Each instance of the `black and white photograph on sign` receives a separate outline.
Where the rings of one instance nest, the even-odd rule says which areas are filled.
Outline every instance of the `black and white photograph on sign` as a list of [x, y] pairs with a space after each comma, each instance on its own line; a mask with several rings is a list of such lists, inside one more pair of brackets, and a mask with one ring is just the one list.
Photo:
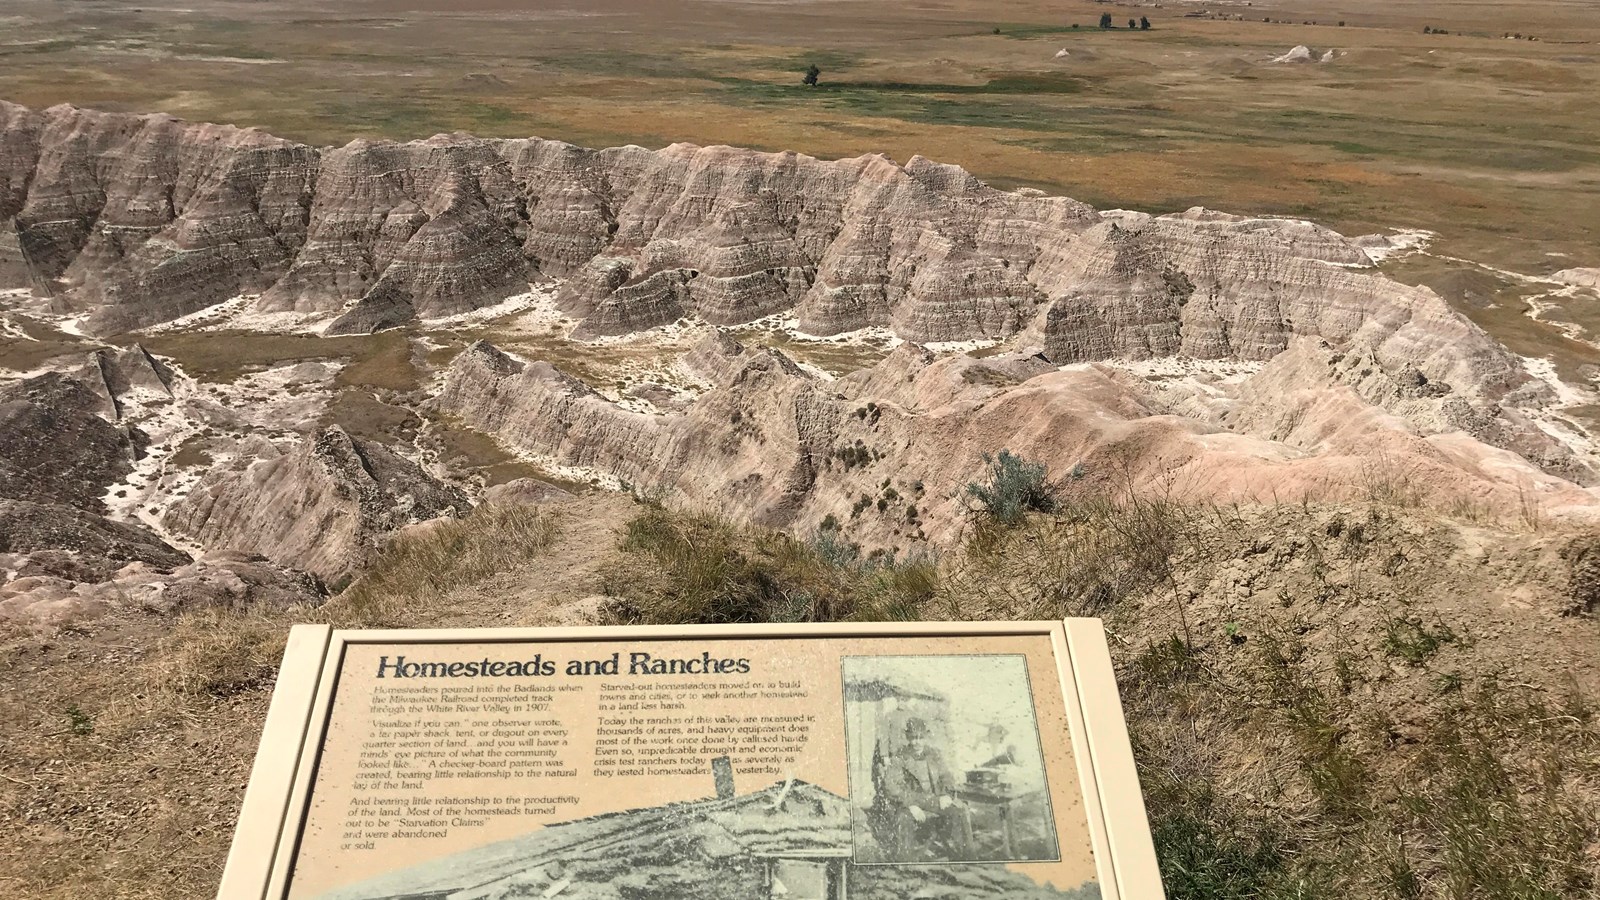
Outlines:
[[522, 836], [409, 867], [317, 896], [317, 900], [726, 900], [900, 900], [925, 897], [952, 900], [1099, 900], [1101, 894], [1093, 881], [1068, 890], [1040, 884], [1001, 865], [855, 866], [850, 859], [847, 800], [822, 788], [794, 779], [788, 779], [739, 795], [731, 779], [718, 781], [717, 795], [698, 801], [635, 809], [548, 825]]
[[854, 861], [858, 864], [1053, 861], [1060, 857], [1025, 657], [1012, 655], [847, 657], [842, 661]]

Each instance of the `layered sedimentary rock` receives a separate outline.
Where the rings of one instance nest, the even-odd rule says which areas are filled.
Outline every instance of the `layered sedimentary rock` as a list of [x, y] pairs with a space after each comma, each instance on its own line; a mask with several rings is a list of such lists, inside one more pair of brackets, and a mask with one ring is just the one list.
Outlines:
[[311, 575], [270, 563], [262, 557], [220, 550], [191, 563], [186, 557], [177, 567], [154, 566], [137, 560], [108, 573], [71, 567], [43, 552], [16, 559], [0, 552], [0, 563], [15, 562], [15, 576], [0, 584], [0, 623], [50, 628], [82, 623], [119, 608], [171, 614], [205, 608], [225, 607], [233, 609], [318, 603], [326, 596], [323, 587]]
[[[0, 103], [0, 285], [35, 286], [92, 332], [117, 331], [172, 319], [239, 293], [256, 294], [259, 310], [321, 319], [330, 333], [366, 332], [485, 307], [526, 290], [531, 279], [560, 278], [556, 298], [582, 338], [631, 333], [688, 317], [726, 326], [789, 312], [806, 332], [829, 335], [876, 325], [914, 342], [1005, 338], [1052, 366], [1176, 357], [1275, 362], [1269, 371], [1304, 379], [1279, 389], [1321, 391], [1318, 411], [1335, 395], [1404, 420], [1406, 432], [1437, 443], [1447, 433], [1513, 451], [1553, 473], [1587, 483], [1593, 472], [1523, 413], [1551, 398], [1516, 358], [1427, 289], [1402, 286], [1375, 272], [1361, 245], [1309, 222], [1239, 217], [1198, 209], [1166, 216], [1097, 211], [1070, 199], [992, 189], [961, 169], [917, 157], [901, 165], [879, 155], [837, 161], [696, 145], [591, 150], [544, 139], [488, 140], [453, 134], [407, 143], [357, 141], [339, 148], [311, 148], [249, 130], [56, 107], [40, 112]], [[708, 350], [689, 362], [744, 381], [738, 390], [709, 396], [674, 415], [618, 422], [622, 411], [548, 365], [520, 363], [481, 347], [463, 357], [443, 403], [520, 446], [635, 481], [680, 480], [707, 451], [724, 456], [738, 489], [707, 485], [778, 522], [794, 512], [847, 427], [834, 408], [849, 391], [815, 384], [783, 357]], [[147, 354], [132, 352], [98, 362], [109, 399], [121, 384], [159, 392], [164, 376]], [[1207, 413], [1185, 428], [1256, 428], [1255, 434], [1293, 432], [1268, 403], [1231, 422]], [[1023, 380], [1098, 397], [1128, 387], [1098, 370]], [[732, 435], [748, 434], [760, 403], [782, 410], [761, 445], [739, 448]], [[315, 553], [303, 535], [262, 536], [262, 547], [294, 546], [285, 559]], [[989, 363], [947, 363], [975, 380], [1001, 378]], [[220, 525], [210, 535], [251, 544], [247, 529]], [[1148, 417], [1192, 411], [1152, 399]], [[941, 377], [906, 373], [927, 389]], [[1047, 414], [1081, 401], [1050, 399]], [[1081, 446], [1079, 433], [1063, 433], [1063, 446]]]
[[[546, 363], [519, 361], [483, 342], [456, 358], [439, 399], [442, 409], [516, 449], [609, 476], [747, 521], [805, 531], [831, 518], [857, 540], [883, 547], [953, 539], [966, 519], [966, 484], [984, 479], [982, 455], [1004, 448], [1047, 464], [1054, 473], [1204, 497], [1259, 498], [1349, 494], [1386, 477], [1438, 496], [1452, 494], [1480, 502], [1508, 502], [1528, 485], [1550, 506], [1590, 506], [1592, 495], [1468, 434], [1449, 412], [1457, 398], [1424, 381], [1378, 383], [1372, 371], [1355, 387], [1340, 381], [1341, 366], [1362, 368], [1317, 339], [1297, 338], [1278, 361], [1239, 386], [1197, 392], [1205, 398], [1180, 415], [1172, 398], [1117, 369], [1089, 363], [1061, 368], [1041, 356], [939, 357], [907, 344], [878, 365], [833, 382], [813, 376], [776, 351], [744, 348], [715, 334], [684, 359], [684, 366], [713, 386], [680, 412], [653, 415], [626, 410]], [[1530, 458], [1545, 453], [1575, 464], [1558, 443], [1529, 427], [1516, 432]], [[1386, 412], [1362, 395], [1384, 392], [1405, 415]]]
[[1526, 381], [1515, 359], [1424, 289], [1403, 287], [1373, 272], [1361, 247], [1330, 231], [1303, 222], [1233, 217], [1201, 210], [1161, 217], [1095, 210], [1069, 199], [991, 189], [961, 169], [915, 157], [902, 166], [880, 155], [826, 162], [802, 155], [677, 144], [655, 152], [636, 147], [591, 150], [546, 140], [485, 140], [450, 134], [410, 143], [358, 141], [337, 149], [310, 148], [248, 130], [56, 107], [40, 112], [0, 103], [0, 284], [54, 289], [60, 310], [83, 312], [91, 332], [117, 331], [171, 319], [239, 293], [259, 293], [261, 309], [325, 317], [332, 333], [363, 332], [484, 307], [526, 290], [530, 278], [559, 277], [561, 308], [580, 319], [578, 337], [626, 334], [692, 315], [713, 324], [736, 324], [791, 310], [808, 333], [833, 334], [875, 325], [920, 342], [1031, 336], [1058, 364], [1129, 356], [1268, 359], [1299, 336], [1360, 343], [1390, 372], [1409, 366], [1469, 397], [1499, 396]]
[[144, 449], [145, 437], [138, 429], [113, 424], [115, 403], [103, 380], [83, 379], [59, 372], [49, 372], [0, 389], [0, 498], [69, 506], [97, 514], [105, 512], [105, 492], [128, 475]]
[[1198, 209], [1162, 217], [1118, 212], [1069, 241], [1047, 247], [1029, 276], [1052, 300], [1037, 327], [1045, 354], [1057, 363], [1180, 356], [1198, 359], [1268, 360], [1284, 350], [1295, 337], [1314, 337], [1371, 351], [1376, 365], [1395, 374], [1408, 367], [1475, 397], [1498, 397], [1528, 381], [1518, 361], [1430, 290], [1402, 285], [1360, 270], [1368, 260], [1357, 246], [1335, 233], [1310, 223], [1252, 219]]
[[379, 444], [354, 439], [336, 426], [298, 447], [284, 448], [261, 439], [251, 442], [230, 466], [214, 468], [185, 498], [167, 509], [164, 525], [206, 547], [259, 554], [274, 562], [310, 572], [335, 583], [365, 563], [387, 535], [406, 525], [444, 515], [465, 514], [471, 507], [463, 494], [427, 475], [415, 464]]
[[102, 395], [106, 405], [106, 410], [114, 420], [121, 420], [127, 414], [130, 401], [149, 398], [171, 400], [173, 396], [172, 386], [174, 374], [166, 365], [148, 352], [142, 345], [135, 344], [125, 349], [100, 349], [92, 352], [87, 365], [79, 374], [79, 379], [92, 390]]
[[19, 260], [0, 248], [0, 273], [18, 284], [55, 291], [59, 312], [84, 314], [86, 329], [96, 333], [113, 333], [173, 319], [242, 293], [265, 290], [283, 275], [303, 241], [318, 161], [317, 151], [252, 130], [184, 123], [167, 116], [125, 116], [57, 106], [40, 113], [5, 104], [0, 119], [8, 134], [0, 143], [0, 232], [14, 235]]
[[107, 581], [117, 569], [137, 561], [155, 569], [168, 570], [190, 563], [191, 558], [143, 528], [132, 524], [113, 521], [69, 505], [0, 499], [0, 555], [10, 555], [10, 567], [21, 577], [36, 575], [69, 578], [79, 581]]
[[491, 304], [527, 289], [530, 273], [515, 232], [525, 226], [524, 200], [493, 144], [462, 135], [402, 145], [361, 141], [322, 154], [305, 245], [283, 278], [261, 299], [264, 310], [330, 313], [345, 309], [329, 329], [334, 333], [367, 332], [402, 324], [415, 318], [451, 315]]

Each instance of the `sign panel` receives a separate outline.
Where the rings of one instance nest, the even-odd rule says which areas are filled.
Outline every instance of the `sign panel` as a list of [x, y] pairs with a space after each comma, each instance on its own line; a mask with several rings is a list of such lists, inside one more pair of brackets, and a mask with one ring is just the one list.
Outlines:
[[292, 635], [220, 894], [226, 900], [494, 900], [511, 897], [592, 900], [889, 900], [893, 898], [1023, 898], [1029, 900], [1161, 897], [1161, 890], [1103, 634], [1096, 619], [1065, 622], [344, 632], [299, 625]]

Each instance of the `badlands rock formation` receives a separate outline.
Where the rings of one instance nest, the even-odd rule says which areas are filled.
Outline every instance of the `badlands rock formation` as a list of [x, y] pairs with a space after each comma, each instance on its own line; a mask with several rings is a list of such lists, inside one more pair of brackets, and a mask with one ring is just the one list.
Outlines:
[[76, 370], [49, 372], [0, 388], [0, 620], [63, 626], [119, 606], [168, 612], [204, 606], [315, 602], [323, 588], [310, 576], [244, 553], [206, 553], [197, 561], [139, 522], [110, 519], [107, 502], [147, 452], [148, 437], [137, 427], [120, 421], [137, 399], [170, 394], [171, 371], [137, 345], [123, 351], [97, 350]]
[[310, 572], [330, 582], [341, 582], [366, 562], [383, 537], [405, 525], [444, 515], [465, 514], [471, 507], [463, 493], [424, 474], [417, 465], [379, 444], [356, 440], [336, 426], [297, 448], [287, 449], [263, 440], [254, 441], [237, 455], [232, 465], [213, 468], [195, 489], [168, 511], [163, 524], [207, 547], [257, 553], [272, 561]]
[[358, 141], [337, 149], [313, 149], [248, 130], [56, 107], [40, 112], [0, 103], [0, 283], [53, 291], [56, 308], [96, 334], [162, 323], [247, 292], [261, 311], [322, 316], [330, 333], [361, 332], [473, 310], [527, 290], [530, 277], [561, 276], [560, 306], [580, 321], [575, 337], [625, 334], [691, 317], [726, 326], [792, 310], [802, 330], [823, 336], [878, 325], [916, 342], [1029, 337], [1057, 364], [1121, 358], [1271, 359], [1297, 337], [1359, 343], [1391, 376], [1409, 368], [1473, 401], [1496, 400], [1528, 383], [1518, 362], [1429, 291], [1400, 285], [1368, 270], [1372, 262], [1358, 244], [1310, 223], [1242, 218], [1199, 210], [1163, 217], [1095, 210], [1069, 199], [991, 189], [961, 169], [916, 157], [902, 167], [879, 155], [836, 161], [715, 147], [585, 149], [538, 139], [488, 141], [457, 134], [404, 144]]
[[[1071, 480], [1141, 486], [1202, 497], [1277, 499], [1384, 492], [1390, 483], [1470, 504], [1515, 508], [1531, 490], [1541, 509], [1594, 507], [1594, 450], [1583, 432], [1550, 416], [1562, 390], [1426, 289], [1401, 285], [1375, 271], [1369, 245], [1307, 222], [1232, 216], [1199, 208], [1166, 216], [1096, 210], [1070, 199], [992, 189], [957, 167], [874, 156], [834, 161], [717, 147], [587, 149], [547, 140], [482, 140], [463, 134], [315, 149], [251, 130], [58, 107], [38, 112], [0, 102], [0, 288], [27, 288], [3, 301], [37, 325], [102, 336], [150, 328], [230, 303], [170, 328], [205, 329], [244, 311], [257, 329], [283, 324], [347, 335], [405, 326], [415, 334], [403, 363], [420, 387], [362, 399], [430, 426], [469, 426], [558, 473], [658, 490], [745, 520], [804, 531], [835, 523], [865, 545], [895, 547], [955, 540], [981, 456], [1006, 447]], [[14, 524], [0, 534], [11, 595], [0, 608], [61, 610], [121, 583], [189, 605], [175, 579], [217, 599], [310, 597], [357, 572], [398, 528], [469, 509], [469, 482], [432, 461], [427, 427], [385, 445], [332, 427], [327, 396], [349, 358], [332, 353], [276, 375], [247, 368], [222, 392], [134, 345], [26, 378], [0, 392], [0, 495]], [[615, 399], [554, 365], [476, 342], [440, 372], [426, 371], [460, 345], [454, 317], [523, 297], [493, 314], [506, 335], [550, 334], [556, 319], [530, 299], [534, 281], [568, 319], [568, 339], [626, 345], [630, 335], [678, 322], [706, 337], [672, 366], [690, 385], [630, 384]], [[900, 346], [879, 364], [834, 379], [775, 350], [742, 346], [720, 329], [770, 318], [805, 336], [891, 335]], [[203, 476], [162, 460], [185, 438], [216, 461]], [[930, 351], [928, 344], [1003, 341], [987, 358]]]
[[1273, 58], [1272, 62], [1280, 64], [1300, 64], [1325, 63], [1333, 61], [1336, 57], [1337, 51], [1331, 49], [1321, 53], [1304, 45], [1297, 45], [1281, 56]]
[[[1161, 389], [1120, 369], [1089, 363], [1060, 368], [1039, 355], [937, 356], [906, 344], [877, 366], [831, 381], [807, 372], [778, 351], [744, 348], [721, 334], [711, 336], [681, 363], [709, 388], [684, 410], [651, 415], [625, 409], [545, 362], [522, 362], [480, 341], [456, 358], [438, 402], [442, 410], [528, 453], [765, 525], [808, 531], [831, 518], [854, 538], [875, 547], [950, 542], [965, 522], [965, 485], [979, 475], [981, 455], [1005, 447], [1066, 476], [1193, 497], [1292, 498], [1359, 495], [1391, 481], [1434, 496], [1493, 506], [1514, 502], [1518, 485], [1537, 492], [1551, 506], [1587, 506], [1594, 500], [1586, 491], [1467, 434], [1451, 417], [1459, 398], [1415, 373], [1409, 381], [1381, 376], [1370, 356], [1306, 338], [1237, 385], [1178, 384]], [[1552, 457], [1575, 463], [1554, 440], [1528, 424], [1516, 434]], [[1341, 369], [1366, 370], [1354, 386], [1329, 386]], [[1410, 417], [1380, 411], [1368, 397], [1384, 400]]]
[[1372, 263], [1359, 245], [1307, 223], [1236, 218], [1202, 211], [1167, 217], [1100, 213], [1069, 199], [991, 189], [963, 170], [917, 157], [902, 166], [880, 155], [835, 161], [717, 147], [583, 149], [553, 140], [485, 140], [454, 134], [406, 144], [358, 141], [337, 149], [314, 149], [249, 130], [56, 107], [41, 112], [0, 104], [0, 285], [51, 290], [59, 313], [80, 315], [88, 332], [106, 334], [171, 320], [242, 293], [259, 294], [258, 309], [324, 317], [332, 333], [363, 332], [479, 308], [526, 291], [530, 278], [560, 277], [562, 309], [582, 319], [577, 337], [626, 334], [691, 316], [725, 326], [792, 310], [804, 332], [825, 335], [880, 325], [911, 341], [1002, 339], [1032, 328], [1043, 337], [1046, 355], [1059, 362], [1182, 354], [1200, 358], [1269, 359], [1297, 335], [1342, 342], [1364, 327], [1386, 330], [1389, 357], [1404, 356], [1429, 378], [1470, 393], [1503, 393], [1517, 381], [1516, 367], [1487, 337], [1449, 314], [1434, 296], [1365, 271]]
[[168, 570], [190, 563], [190, 556], [172, 547], [146, 529], [128, 523], [116, 522], [69, 505], [0, 499], [0, 554], [13, 554], [12, 567], [19, 576], [44, 575], [72, 578], [77, 581], [104, 581], [123, 566], [133, 562]]
[[0, 390], [0, 497], [62, 504], [95, 513], [105, 512], [104, 493], [130, 472], [145, 443], [145, 436], [136, 428], [122, 427], [108, 420], [114, 407], [102, 380], [86, 382], [63, 372], [49, 372]]

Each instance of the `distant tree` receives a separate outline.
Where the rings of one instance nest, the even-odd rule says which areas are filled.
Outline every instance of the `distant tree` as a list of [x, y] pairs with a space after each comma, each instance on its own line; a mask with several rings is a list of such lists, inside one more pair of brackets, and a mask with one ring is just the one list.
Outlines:
[[1078, 30], [1080, 28], [1079, 24], [1075, 23], [1070, 27], [1074, 30]]
[[1133, 19], [1128, 20], [1128, 26], [1129, 30], [1134, 30], [1138, 27], [1138, 23]]
[[1141, 16], [1139, 23], [1139, 28], [1146, 31], [1150, 30], [1152, 26], [1148, 18]]
[[821, 73], [820, 68], [813, 64], [808, 67], [805, 73], [803, 83], [808, 86], [816, 86]]
[[993, 30], [993, 34], [998, 35], [1002, 33], [1001, 28], [995, 27]]
[[1430, 34], [1434, 32], [1431, 26], [1425, 26], [1423, 30], [1423, 34]]
[[1113, 19], [1111, 13], [1103, 13], [1100, 19], [1099, 27], [1103, 29], [1109, 29], [1113, 27]]

